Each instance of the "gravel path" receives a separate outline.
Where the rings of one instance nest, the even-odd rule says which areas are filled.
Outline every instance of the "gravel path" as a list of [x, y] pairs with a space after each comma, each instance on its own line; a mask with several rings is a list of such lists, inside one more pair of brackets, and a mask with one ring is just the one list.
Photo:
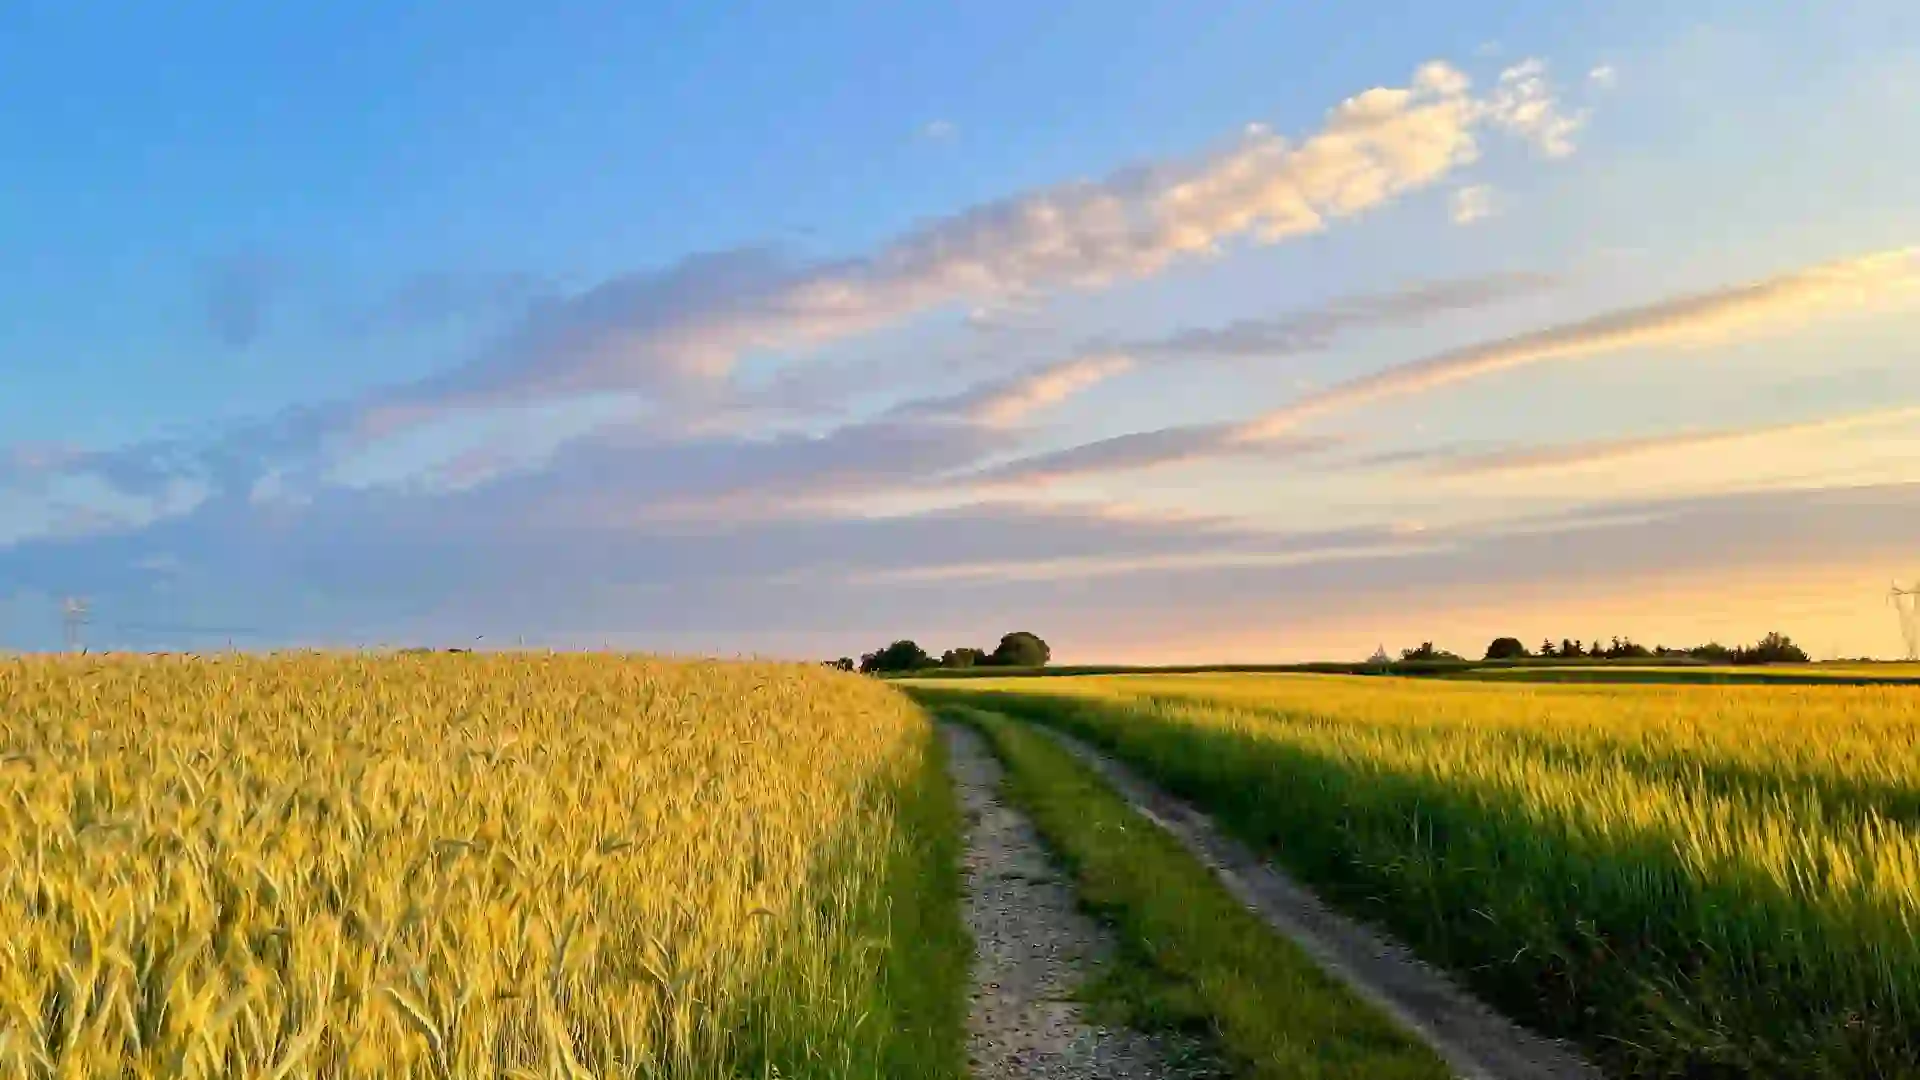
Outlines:
[[965, 918], [976, 943], [968, 1051], [974, 1077], [984, 1080], [1019, 1077], [1046, 1080], [1173, 1080], [1216, 1075], [1184, 1041], [1087, 1024], [1072, 993], [1087, 975], [1109, 961], [1113, 941], [1076, 906], [1071, 886], [1055, 871], [1031, 822], [1003, 802], [999, 790], [1002, 768], [977, 731], [946, 724], [950, 764], [967, 822]]
[[1441, 972], [1422, 963], [1404, 947], [1327, 908], [1314, 895], [1217, 828], [1208, 816], [1143, 780], [1090, 745], [1044, 726], [1035, 725], [1095, 770], [1138, 811], [1179, 840], [1197, 859], [1214, 871], [1234, 897], [1304, 949], [1320, 965], [1432, 1046], [1459, 1076], [1468, 1080], [1599, 1080], [1601, 1074], [1564, 1045], [1521, 1028], [1480, 1002]]

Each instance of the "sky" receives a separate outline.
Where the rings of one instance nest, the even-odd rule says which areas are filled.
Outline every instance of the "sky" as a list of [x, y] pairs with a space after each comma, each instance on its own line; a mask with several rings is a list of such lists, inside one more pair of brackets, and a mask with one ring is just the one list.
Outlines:
[[183, 649], [475, 643], [824, 659], [911, 637], [934, 651], [1030, 629], [1063, 661], [1192, 662], [1355, 658], [1424, 641], [1476, 656], [1491, 637], [1749, 641], [1779, 629], [1820, 657], [1899, 654], [1889, 583], [1920, 581], [1920, 14], [1910, 0], [1839, 3], [1251, 3], [686, 4], [14, 3], [0, 24], [0, 649], [59, 648], [64, 597], [85, 598], [91, 648]]

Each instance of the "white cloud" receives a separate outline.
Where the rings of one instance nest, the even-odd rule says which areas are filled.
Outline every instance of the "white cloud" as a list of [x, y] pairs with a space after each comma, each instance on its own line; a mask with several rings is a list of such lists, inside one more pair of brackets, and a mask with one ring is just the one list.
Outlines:
[[1617, 83], [1617, 71], [1612, 65], [1602, 64], [1591, 69], [1588, 74], [1588, 82], [1593, 86], [1599, 89], [1612, 89]]
[[1486, 102], [1487, 115], [1494, 125], [1530, 142], [1545, 156], [1555, 158], [1567, 156], [1575, 150], [1573, 138], [1589, 117], [1585, 110], [1569, 113], [1562, 110], [1546, 77], [1546, 64], [1538, 58], [1530, 58], [1503, 71], [1492, 94]]
[[934, 119], [924, 124], [919, 131], [920, 137], [925, 140], [939, 142], [950, 141], [958, 136], [958, 127], [953, 122], [943, 119]]
[[610, 390], [656, 389], [724, 379], [742, 353], [755, 350], [803, 350], [870, 330], [932, 308], [955, 304], [989, 308], [1059, 290], [1088, 289], [1154, 274], [1181, 260], [1213, 255], [1232, 242], [1271, 244], [1319, 231], [1440, 181], [1480, 156], [1480, 132], [1491, 129], [1531, 141], [1551, 156], [1570, 152], [1579, 120], [1560, 111], [1538, 61], [1507, 70], [1486, 99], [1473, 96], [1468, 76], [1443, 62], [1423, 64], [1404, 87], [1374, 87], [1330, 108], [1320, 130], [1294, 141], [1256, 125], [1217, 153], [1137, 164], [1097, 180], [1071, 182], [980, 205], [906, 232], [863, 257], [789, 266], [756, 251], [701, 255], [664, 271], [616, 279], [569, 301], [543, 306], [521, 334], [478, 364], [398, 394], [402, 421], [438, 407]]
[[1493, 190], [1487, 185], [1471, 185], [1454, 190], [1450, 199], [1450, 217], [1455, 224], [1466, 225], [1490, 216], [1493, 212]]

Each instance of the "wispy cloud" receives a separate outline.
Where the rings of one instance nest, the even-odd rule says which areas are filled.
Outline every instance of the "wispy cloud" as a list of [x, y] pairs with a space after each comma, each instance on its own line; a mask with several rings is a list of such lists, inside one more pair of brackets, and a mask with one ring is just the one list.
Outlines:
[[1140, 555], [1094, 555], [1042, 560], [1027, 559], [953, 563], [853, 573], [848, 581], [865, 585], [892, 585], [939, 584], [970, 581], [1014, 582], [1061, 581], [1103, 577], [1242, 569], [1272, 569], [1347, 560], [1393, 557], [1436, 550], [1443, 546], [1388, 539], [1372, 543], [1334, 544], [1301, 547], [1291, 550], [1201, 550]]
[[1588, 111], [1569, 112], [1561, 107], [1547, 79], [1545, 62], [1536, 58], [1530, 58], [1503, 71], [1485, 107], [1494, 124], [1529, 141], [1546, 157], [1566, 157], [1575, 150], [1574, 137], [1588, 120]]
[[29, 442], [0, 447], [0, 484], [23, 486], [34, 483], [86, 460], [88, 455], [84, 448], [60, 442]]
[[1050, 484], [1109, 473], [1142, 470], [1235, 455], [1281, 460], [1317, 453], [1340, 445], [1339, 438], [1320, 436], [1270, 440], [1257, 445], [1234, 442], [1231, 426], [1204, 424], [1125, 434], [1061, 450], [1029, 456], [962, 478], [961, 482], [973, 487], [1002, 488]]
[[953, 140], [958, 136], [959, 130], [956, 124], [949, 120], [943, 119], [933, 119], [922, 125], [918, 132], [920, 138], [926, 141], [937, 142], [945, 142]]
[[1920, 405], [1854, 413], [1798, 422], [1675, 432], [1652, 436], [1596, 440], [1546, 446], [1515, 447], [1494, 451], [1463, 453], [1441, 450], [1424, 452], [1430, 473], [1450, 476], [1477, 477], [1585, 468], [1674, 453], [1710, 450], [1769, 441], [1920, 423]]
[[1920, 294], [1920, 266], [1915, 249], [1897, 249], [1813, 266], [1755, 282], [1614, 311], [1588, 319], [1441, 353], [1328, 387], [1248, 422], [1194, 425], [1127, 434], [1016, 461], [982, 473], [981, 479], [1043, 481], [1155, 467], [1254, 452], [1264, 444], [1287, 456], [1324, 448], [1325, 444], [1300, 438], [1297, 430], [1306, 422], [1389, 398], [1412, 395], [1534, 364], [1584, 358], [1631, 348], [1699, 347], [1818, 317], [1875, 308]]
[[[1523, 270], [1414, 282], [1376, 292], [1344, 295], [1275, 315], [1240, 319], [1219, 326], [1182, 328], [1158, 337], [1121, 339], [1100, 337], [1080, 343], [1067, 361], [1035, 359], [1028, 367], [949, 397], [910, 401], [894, 407], [895, 415], [952, 416], [954, 409], [1005, 395], [1021, 400], [1023, 387], [1041, 388], [1071, 379], [1075, 393], [1096, 381], [1087, 376], [1110, 378], [1130, 369], [1198, 361], [1269, 360], [1327, 351], [1350, 333], [1421, 324], [1438, 317], [1491, 306], [1558, 287], [1563, 280], [1557, 275]], [[888, 351], [853, 361], [827, 361], [784, 367], [766, 386], [744, 392], [742, 399], [777, 412], [818, 417], [843, 417], [848, 397], [885, 386], [901, 366], [897, 354]], [[1016, 358], [1017, 351], [1046, 355], [1060, 334], [1022, 308], [969, 317], [969, 325], [1007, 331], [1007, 342], [970, 342], [941, 356], [933, 369], [986, 368]], [[1002, 321], [1008, 315], [1022, 315], [1021, 321]]]
[[1590, 85], [1603, 90], [1612, 88], [1617, 84], [1618, 76], [1616, 68], [1608, 64], [1604, 64], [1593, 67], [1588, 73], [1587, 78]]
[[896, 416], [950, 419], [992, 428], [1011, 428], [1038, 412], [1051, 407], [1134, 367], [1133, 358], [1119, 354], [1081, 356], [1002, 379], [989, 381], [956, 395], [907, 403], [895, 410]]
[[1493, 190], [1487, 185], [1471, 185], [1454, 190], [1450, 198], [1450, 217], [1454, 224], [1466, 225], [1490, 216], [1493, 212]]
[[1632, 348], [1657, 347], [1700, 347], [1815, 318], [1907, 299], [1920, 292], [1920, 250], [1908, 247], [1817, 265], [1751, 283], [1610, 312], [1581, 321], [1446, 352], [1333, 386], [1239, 427], [1235, 441], [1256, 442], [1291, 432], [1304, 421], [1387, 398], [1417, 393], [1534, 364], [1584, 358]]
[[1547, 290], [1559, 284], [1558, 276], [1534, 272], [1511, 272], [1415, 283], [1387, 291], [1335, 298], [1322, 304], [1268, 318], [1241, 319], [1216, 327], [1191, 327], [1162, 338], [1130, 342], [1109, 346], [1143, 358], [1234, 357], [1270, 359], [1330, 349], [1343, 334], [1419, 323], [1435, 316], [1483, 307]]

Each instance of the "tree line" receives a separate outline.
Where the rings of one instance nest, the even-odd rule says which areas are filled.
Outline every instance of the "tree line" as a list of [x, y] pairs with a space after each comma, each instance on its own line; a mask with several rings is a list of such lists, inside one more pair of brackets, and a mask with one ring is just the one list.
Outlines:
[[826, 662], [826, 666], [869, 674], [892, 673], [932, 668], [1013, 667], [1043, 667], [1051, 658], [1050, 647], [1045, 640], [1030, 632], [1018, 631], [1003, 635], [997, 646], [990, 650], [964, 646], [946, 649], [937, 659], [912, 639], [897, 640], [873, 652], [863, 654], [857, 663], [849, 656]]
[[[1538, 651], [1530, 651], [1515, 637], [1499, 637], [1490, 642], [1485, 656], [1486, 660], [1547, 659], [1596, 659], [1619, 660], [1650, 659], [1692, 659], [1711, 663], [1738, 665], [1811, 662], [1809, 655], [1788, 637], [1777, 632], [1770, 632], [1754, 645], [1730, 647], [1716, 642], [1682, 648], [1669, 648], [1661, 644], [1650, 648], [1618, 635], [1605, 645], [1597, 638], [1584, 645], [1577, 639], [1564, 638], [1557, 644], [1550, 639], [1543, 641]], [[1403, 650], [1402, 660], [1460, 659], [1454, 655], [1435, 650], [1430, 641], [1415, 649]]]
[[[1603, 643], [1598, 637], [1584, 644], [1579, 638], [1545, 639], [1536, 650], [1530, 650], [1520, 639], [1509, 636], [1494, 638], [1485, 651], [1485, 661], [1506, 661], [1530, 659], [1595, 660], [1686, 659], [1715, 664], [1742, 665], [1810, 662], [1810, 656], [1786, 635], [1772, 631], [1752, 645], [1731, 647], [1715, 642], [1680, 648], [1641, 645], [1628, 637], [1616, 636]], [[843, 671], [882, 674], [937, 668], [1009, 667], [1028, 668], [1044, 667], [1052, 658], [1049, 643], [1032, 632], [1018, 631], [1005, 634], [992, 650], [963, 646], [946, 649], [937, 658], [912, 639], [900, 639], [858, 658], [842, 657], [823, 664]], [[1467, 662], [1465, 657], [1436, 647], [1432, 641], [1399, 651], [1401, 662]]]

